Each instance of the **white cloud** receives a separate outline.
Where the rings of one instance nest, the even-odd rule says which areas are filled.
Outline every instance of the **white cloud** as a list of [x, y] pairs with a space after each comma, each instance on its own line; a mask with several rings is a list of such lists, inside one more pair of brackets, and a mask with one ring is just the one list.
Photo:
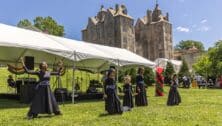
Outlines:
[[203, 21], [202, 19], [200, 23], [203, 24], [207, 22], [206, 18], [205, 20], [204, 18]]
[[185, 27], [180, 26], [176, 28], [177, 31], [182, 32], [186, 32], [186, 33], [190, 32], [190, 29]]
[[210, 27], [208, 26], [202, 26], [198, 28], [197, 27], [197, 31], [204, 32], [206, 32], [210, 30]]

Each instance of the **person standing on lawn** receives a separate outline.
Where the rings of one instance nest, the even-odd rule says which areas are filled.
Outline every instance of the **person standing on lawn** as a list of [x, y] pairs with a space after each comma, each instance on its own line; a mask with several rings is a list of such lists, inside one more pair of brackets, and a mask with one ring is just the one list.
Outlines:
[[105, 110], [110, 114], [122, 114], [123, 112], [123, 111], [120, 100], [117, 94], [117, 86], [115, 80], [115, 71], [112, 67], [108, 72], [107, 77], [105, 81], [104, 89], [105, 97], [104, 95], [105, 101]]
[[148, 104], [147, 96], [146, 91], [144, 80], [144, 75], [143, 77], [144, 72], [144, 68], [140, 67], [138, 70], [138, 74], [136, 78], [136, 91], [135, 102], [136, 106], [147, 106]]
[[179, 105], [180, 102], [181, 104], [181, 97], [178, 91], [177, 87], [179, 86], [178, 81], [176, 73], [173, 77], [171, 84], [171, 85], [168, 97], [167, 104], [168, 106]]
[[131, 110], [134, 106], [132, 93], [131, 78], [128, 74], [125, 78], [124, 76], [124, 83], [123, 90], [124, 94], [123, 101], [123, 107], [124, 111], [126, 111]]
[[51, 75], [55, 75], [59, 76], [61, 72], [62, 67], [61, 65], [58, 72], [52, 72], [48, 71], [48, 66], [46, 62], [42, 62], [39, 66], [40, 71], [34, 71], [28, 70], [24, 63], [23, 58], [21, 58], [22, 63], [26, 73], [33, 75], [37, 75], [39, 78], [38, 84], [36, 86], [36, 91], [31, 103], [30, 109], [27, 115], [27, 118], [30, 119], [36, 118], [38, 115], [39, 114], [50, 114], [54, 113], [56, 115], [60, 115], [62, 114], [59, 108], [54, 95], [53, 94], [50, 88], [50, 79]]

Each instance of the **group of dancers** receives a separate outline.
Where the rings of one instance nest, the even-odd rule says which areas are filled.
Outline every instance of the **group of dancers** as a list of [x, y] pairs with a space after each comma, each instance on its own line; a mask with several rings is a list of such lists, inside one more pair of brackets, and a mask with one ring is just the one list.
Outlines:
[[[124, 76], [124, 83], [123, 90], [124, 94], [123, 99], [123, 106], [121, 106], [121, 103], [119, 98], [117, 94], [117, 85], [115, 81], [115, 77], [116, 77], [115, 73], [116, 73], [115, 69], [111, 68], [108, 72], [107, 74], [107, 78], [105, 79], [104, 86], [104, 90], [105, 106], [105, 110], [110, 114], [121, 114], [125, 111], [129, 111], [134, 107], [133, 92], [131, 84], [131, 78], [128, 74], [125, 78]], [[144, 68], [140, 67], [138, 70], [138, 74], [136, 77], [136, 84], [135, 101], [135, 105], [138, 106], [148, 106], [148, 101], [144, 79]], [[167, 103], [168, 106], [179, 105], [180, 102], [181, 104], [181, 97], [177, 89], [178, 85], [178, 82], [177, 75], [175, 74], [172, 79], [169, 93]]]
[[[62, 67], [62, 63], [59, 67], [57, 72], [52, 71], [54, 72], [48, 70], [48, 66], [46, 62], [42, 62], [39, 66], [40, 71], [32, 71], [28, 69], [27, 68], [24, 63], [23, 58], [21, 58], [21, 61], [26, 72], [27, 73], [33, 75], [37, 75], [39, 79], [38, 83], [36, 87], [35, 94], [32, 100], [30, 108], [27, 114], [27, 118], [30, 119], [36, 118], [39, 114], [50, 114], [54, 113], [56, 115], [62, 115], [62, 114], [56, 101], [55, 97], [52, 92], [50, 86], [50, 79], [51, 75], [53, 75], [60, 76]], [[123, 101], [123, 107], [117, 94], [117, 86], [115, 78], [116, 78], [116, 72], [114, 68], [110, 68], [108, 71], [106, 78], [104, 80], [104, 90], [105, 106], [105, 110], [110, 114], [122, 114], [124, 110], [125, 111], [129, 111], [130, 110], [134, 107], [133, 92], [131, 84], [131, 78], [129, 75], [124, 78], [124, 86], [123, 90], [124, 94]], [[135, 105], [138, 106], [146, 106], [148, 105], [148, 101], [147, 97], [145, 84], [144, 79], [144, 68], [139, 68], [138, 70], [138, 74], [136, 78], [136, 86]], [[181, 99], [179, 93], [177, 89], [178, 83], [176, 74], [175, 76], [174, 74], [173, 78], [168, 98], [167, 105], [178, 105], [181, 101]]]

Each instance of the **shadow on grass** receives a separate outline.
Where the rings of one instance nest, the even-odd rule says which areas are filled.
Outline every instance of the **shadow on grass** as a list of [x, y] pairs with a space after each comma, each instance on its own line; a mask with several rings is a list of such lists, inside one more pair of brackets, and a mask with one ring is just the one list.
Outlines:
[[111, 114], [107, 113], [103, 113], [99, 115], [99, 117], [103, 117], [114, 116], [121, 116], [123, 114]]
[[1, 102], [0, 107], [0, 109], [7, 109], [20, 108], [24, 108], [29, 107], [29, 104], [23, 104], [21, 103], [17, 100], [12, 100], [4, 99], [0, 99], [0, 104]]
[[34, 119], [48, 118], [52, 118], [56, 116], [54, 115], [38, 115], [38, 117]]
[[[18, 100], [6, 99], [0, 99], [0, 110], [3, 109], [11, 109], [16, 108], [16, 109], [29, 107], [30, 105], [31, 104], [26, 104], [22, 103]], [[76, 104], [81, 104], [86, 103], [99, 102], [104, 100], [98, 100], [94, 99], [96, 100], [77, 100], [73, 103]], [[65, 101], [63, 104], [63, 102], [59, 102], [57, 103], [61, 106], [70, 105], [68, 104], [73, 104], [72, 101]]]
[[47, 118], [52, 118], [56, 116], [52, 115], [39, 115], [35, 118], [31, 119], [29, 119], [26, 117], [22, 118], [25, 120], [31, 120], [29, 121], [33, 120]]

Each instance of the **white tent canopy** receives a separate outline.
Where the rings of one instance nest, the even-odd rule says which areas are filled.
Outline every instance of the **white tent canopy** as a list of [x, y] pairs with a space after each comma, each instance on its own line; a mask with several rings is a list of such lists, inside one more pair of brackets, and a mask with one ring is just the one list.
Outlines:
[[121, 66], [135, 64], [137, 65], [152, 66], [156, 65], [152, 62], [127, 50], [123, 49], [105, 46], [93, 44], [88, 43], [69, 39], [65, 38], [48, 35], [43, 33], [10, 26], [4, 24], [0, 24], [0, 63], [10, 62], [17, 63], [22, 56], [35, 56], [35, 62], [38, 63], [42, 61], [45, 61], [51, 64], [58, 60], [63, 59], [66, 64], [70, 66], [74, 63], [71, 61], [76, 61], [76, 65], [78, 66], [91, 67], [95, 69], [100, 69], [112, 63]]
[[106, 46], [94, 44], [88, 43], [87, 44], [91, 46], [108, 54], [110, 54], [115, 58], [113, 59], [117, 59], [113, 62], [116, 64], [119, 64], [120, 66], [131, 65], [136, 65], [134, 64], [139, 65], [150, 66], [154, 66], [155, 64], [155, 63], [144, 58], [140, 56], [125, 49], [118, 48]]
[[148, 66], [150, 67], [155, 65], [155, 63], [148, 60], [129, 51], [125, 49], [118, 48], [100, 45], [88, 43], [86, 42], [78, 41], [65, 38], [57, 37], [49, 35], [47, 36], [49, 37], [73, 51], [73, 52], [77, 54], [77, 60], [81, 62], [77, 62], [76, 65], [80, 67], [89, 67], [89, 66], [93, 69], [95, 69], [99, 71], [102, 70], [111, 64], [118, 65], [118, 66], [135, 65], [141, 65]]
[[169, 59], [161, 58], [159, 58], [155, 60], [156, 65], [161, 67], [166, 68], [167, 62], [171, 62], [173, 65], [175, 72], [178, 73], [181, 67], [182, 63], [182, 61]]
[[[60, 44], [54, 41], [47, 37], [46, 38], [44, 34], [37, 32], [28, 30], [15, 27], [2, 24], [0, 24], [0, 62], [3, 63], [18, 63], [21, 57], [24, 56], [34, 56], [35, 58], [35, 63], [39, 63], [42, 61], [47, 61], [49, 65], [50, 64], [54, 64], [55, 60], [63, 59], [65, 55], [67, 58], [69, 54], [70, 56], [70, 52], [67, 48]], [[66, 60], [67, 63], [70, 60]], [[58, 55], [53, 55], [55, 54], [60, 54]]]
[[[15, 63], [15, 64], [19, 63], [20, 58], [24, 56], [34, 56], [35, 60], [35, 63], [39, 63], [42, 61], [46, 61], [49, 65], [53, 65], [55, 63], [59, 60], [63, 59], [65, 65], [72, 66], [80, 66], [92, 69], [97, 71], [102, 70], [111, 64], [114, 64], [119, 66], [130, 65], [135, 65], [154, 66], [154, 63], [131, 52], [124, 49], [117, 48], [98, 45], [81, 42], [74, 40], [49, 35], [39, 32], [29, 30], [15, 27], [6, 25], [0, 23], [0, 63]], [[74, 85], [75, 87], [74, 78], [74, 73], [73, 76], [73, 103], [74, 101]]]

